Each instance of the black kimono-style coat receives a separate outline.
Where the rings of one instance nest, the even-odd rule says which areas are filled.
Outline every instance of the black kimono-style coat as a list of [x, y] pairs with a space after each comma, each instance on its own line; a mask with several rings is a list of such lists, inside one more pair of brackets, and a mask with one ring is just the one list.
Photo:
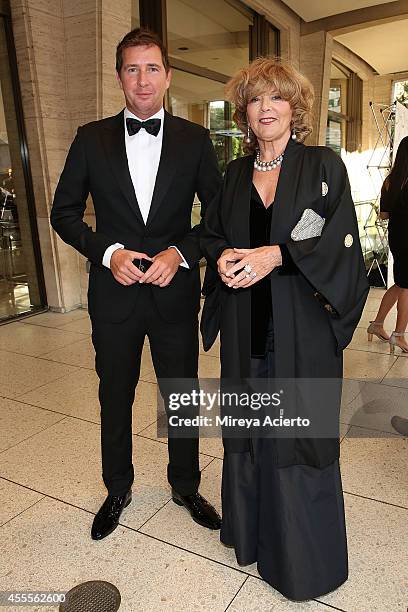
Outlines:
[[[325, 378], [342, 379], [342, 351], [350, 342], [361, 315], [369, 289], [360, 244], [357, 222], [346, 170], [341, 158], [329, 148], [303, 145], [289, 140], [280, 172], [275, 198], [269, 245], [286, 244], [293, 265], [275, 269], [270, 275], [274, 332], [275, 378]], [[209, 349], [220, 329], [221, 337], [221, 379], [241, 379], [250, 377], [251, 337], [250, 311], [251, 305], [251, 289], [230, 289], [218, 278], [216, 262], [225, 248], [250, 248], [250, 234], [249, 219], [254, 157], [250, 155], [232, 161], [227, 168], [222, 188], [207, 210], [201, 243], [208, 265], [203, 291], [206, 296], [201, 325], [204, 348]], [[278, 439], [276, 463], [281, 466], [303, 464], [324, 467], [339, 457], [339, 438], [298, 438]], [[326, 220], [321, 236], [298, 241], [291, 240], [291, 231], [298, 223], [304, 210], [310, 208]], [[249, 438], [234, 439], [224, 438], [225, 452], [244, 452], [250, 448]], [[338, 422], [340, 400], [327, 407]]]

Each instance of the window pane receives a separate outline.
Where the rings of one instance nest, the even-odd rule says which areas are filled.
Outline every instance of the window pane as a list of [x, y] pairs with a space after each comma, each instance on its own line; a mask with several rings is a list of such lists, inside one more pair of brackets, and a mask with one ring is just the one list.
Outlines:
[[329, 91], [329, 97], [328, 110], [330, 111], [342, 113], [341, 94], [341, 89], [340, 85], [331, 85]]
[[327, 123], [326, 138], [326, 146], [332, 148], [337, 154], [341, 155], [342, 142], [343, 138], [342, 129], [343, 131], [343, 126], [342, 121], [333, 120], [329, 118]]
[[242, 134], [232, 120], [233, 109], [229, 103], [224, 101], [224, 84], [178, 70], [174, 70], [170, 90], [170, 110], [173, 114], [202, 125], [210, 130], [211, 137], [216, 151], [220, 169], [223, 172], [227, 163], [232, 159], [242, 155]]
[[168, 47], [170, 56], [197, 66], [206, 68], [225, 75], [232, 75], [243, 66], [248, 64], [249, 52], [249, 27], [252, 23], [251, 18], [247, 15], [223, 0], [207, 0], [200, 2], [193, 0], [167, 0]]
[[279, 56], [279, 34], [278, 30], [273, 27], [273, 26], [269, 24], [268, 27], [268, 42], [269, 56], [273, 57], [278, 56]]
[[[169, 96], [169, 110], [173, 114], [202, 125], [210, 130], [211, 137], [216, 153], [220, 170], [223, 173], [227, 164], [230, 160], [242, 155], [243, 136], [232, 120], [233, 109], [229, 103], [224, 101], [224, 84], [178, 70], [173, 69], [173, 73]], [[200, 202], [196, 199], [193, 209], [192, 218], [193, 225], [198, 224], [200, 217]]]
[[330, 78], [329, 101], [329, 106], [328, 110], [346, 115], [347, 113], [346, 103], [348, 74], [349, 72], [346, 68], [341, 69], [339, 65], [332, 63], [330, 69]]

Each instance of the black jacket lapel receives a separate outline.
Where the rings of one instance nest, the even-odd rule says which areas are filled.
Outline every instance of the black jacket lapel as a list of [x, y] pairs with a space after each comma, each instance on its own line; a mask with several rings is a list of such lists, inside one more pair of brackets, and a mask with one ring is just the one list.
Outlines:
[[301, 160], [306, 146], [289, 139], [285, 150], [284, 157], [281, 167], [276, 190], [273, 206], [273, 211], [270, 238], [270, 245], [286, 243], [288, 239], [288, 235], [298, 220], [293, 214], [296, 214], [295, 205], [298, 185], [302, 168]]
[[[304, 153], [305, 146], [289, 140], [285, 150], [284, 159], [281, 168], [274, 200], [270, 244], [281, 244], [287, 241], [288, 227], [292, 228], [298, 219], [293, 223], [293, 215], [296, 214], [295, 208], [296, 191], [302, 167], [301, 158]], [[250, 248], [250, 240], [249, 227], [251, 194], [253, 179], [253, 169], [254, 155], [249, 155], [242, 158], [237, 169], [238, 175], [235, 181], [236, 186], [231, 199], [235, 210], [232, 216], [231, 238], [234, 245], [238, 248]]]
[[178, 165], [180, 156], [180, 149], [182, 146], [182, 128], [179, 122], [170, 113], [165, 112], [163, 132], [162, 150], [150, 209], [146, 225], [149, 225], [157, 212], [170, 185]]
[[139, 221], [144, 225], [144, 221], [140, 211], [129, 171], [125, 142], [124, 121], [123, 110], [118, 115], [114, 116], [109, 124], [107, 124], [103, 133], [103, 141], [108, 159], [120, 188], [129, 204], [132, 210], [136, 215]]

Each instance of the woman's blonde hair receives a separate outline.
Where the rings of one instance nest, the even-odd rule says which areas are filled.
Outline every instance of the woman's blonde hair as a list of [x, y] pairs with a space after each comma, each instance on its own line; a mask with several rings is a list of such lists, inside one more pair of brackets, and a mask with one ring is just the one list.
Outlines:
[[[260, 57], [250, 63], [248, 67], [241, 69], [226, 85], [226, 98], [235, 105], [234, 120], [245, 135], [247, 135], [248, 124], [247, 113], [247, 106], [252, 98], [267, 93], [274, 87], [283, 99], [290, 103], [292, 111], [292, 119], [291, 126], [294, 130], [298, 141], [303, 142], [307, 135], [312, 132], [312, 107], [314, 99], [314, 92], [313, 87], [309, 80], [289, 64], [278, 59]], [[257, 140], [254, 134], [250, 129], [250, 143], [244, 142], [244, 153], [253, 153], [257, 146]]]

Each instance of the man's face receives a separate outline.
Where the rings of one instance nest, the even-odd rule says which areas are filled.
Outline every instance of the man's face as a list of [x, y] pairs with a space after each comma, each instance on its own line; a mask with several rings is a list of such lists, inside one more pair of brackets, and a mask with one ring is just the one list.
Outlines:
[[138, 46], [125, 48], [122, 52], [123, 65], [117, 76], [119, 84], [124, 93], [127, 108], [141, 119], [146, 119], [158, 112], [162, 106], [164, 95], [170, 84], [171, 78], [171, 70], [166, 74], [160, 50], [155, 44], [150, 46]]

